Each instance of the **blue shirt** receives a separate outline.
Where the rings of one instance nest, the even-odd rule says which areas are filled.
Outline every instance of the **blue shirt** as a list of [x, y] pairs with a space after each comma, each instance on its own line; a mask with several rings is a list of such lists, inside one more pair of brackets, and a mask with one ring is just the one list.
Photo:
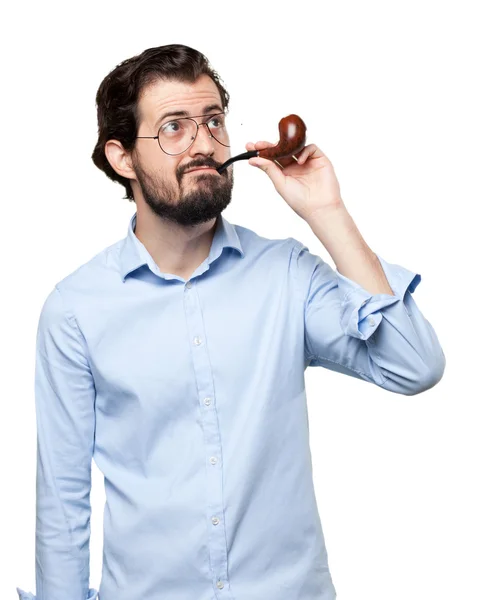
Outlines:
[[[378, 257], [394, 294], [372, 294], [338, 272], [294, 238], [268, 239], [218, 216], [209, 255], [188, 279], [162, 272], [135, 234], [136, 212], [130, 221], [126, 237], [103, 250], [55, 285], [41, 309], [36, 342], [35, 399], [37, 425], [36, 594], [17, 588], [20, 600], [331, 600], [336, 597], [313, 486], [304, 369], [319, 366], [371, 383], [396, 394], [414, 395], [433, 387], [442, 377], [446, 360], [433, 328], [411, 297], [422, 276]], [[89, 587], [91, 458], [104, 475], [105, 493], [102, 577], [99, 590]]]

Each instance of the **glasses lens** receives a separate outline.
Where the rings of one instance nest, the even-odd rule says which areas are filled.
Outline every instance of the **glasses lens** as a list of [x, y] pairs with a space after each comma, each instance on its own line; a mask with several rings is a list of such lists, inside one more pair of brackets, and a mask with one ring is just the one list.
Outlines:
[[229, 147], [230, 142], [226, 127], [224, 114], [219, 114], [213, 116], [208, 122], [208, 127], [213, 137], [221, 144], [225, 146]]
[[[162, 125], [159, 130], [159, 143], [164, 152], [171, 154], [179, 154], [187, 150], [194, 140], [197, 130], [196, 122], [188, 118], [180, 118], [168, 122]], [[219, 114], [213, 116], [207, 121], [209, 129], [213, 137], [221, 144], [225, 146], [229, 146], [229, 139], [225, 124], [225, 114]]]

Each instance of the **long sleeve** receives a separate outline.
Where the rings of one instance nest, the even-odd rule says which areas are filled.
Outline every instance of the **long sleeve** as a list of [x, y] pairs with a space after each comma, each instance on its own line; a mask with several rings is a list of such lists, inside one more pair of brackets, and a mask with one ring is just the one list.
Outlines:
[[91, 463], [94, 440], [95, 420], [94, 412], [95, 390], [89, 366], [85, 342], [72, 313], [65, 307], [59, 290], [56, 285], [45, 301], [40, 315], [36, 341], [35, 384], [35, 398], [37, 437], [36, 520], [35, 557], [36, 595], [16, 587], [20, 600], [92, 600], [97, 597], [97, 590], [89, 588]]
[[418, 394], [436, 385], [442, 377], [445, 367], [445, 356], [433, 327], [422, 314], [414, 300], [412, 294], [422, 279], [421, 275], [386, 261], [376, 254], [382, 266], [394, 296], [387, 294], [372, 294], [350, 279], [344, 276], [319, 257], [309, 252], [308, 248], [295, 240], [296, 244], [293, 248], [292, 258], [297, 287], [304, 303], [305, 361], [308, 366], [319, 366], [370, 382], [392, 392], [407, 395]]

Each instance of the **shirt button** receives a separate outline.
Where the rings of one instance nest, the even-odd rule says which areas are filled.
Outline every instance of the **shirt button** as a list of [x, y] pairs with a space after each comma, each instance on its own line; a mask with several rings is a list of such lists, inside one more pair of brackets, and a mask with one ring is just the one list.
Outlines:
[[206, 397], [204, 400], [204, 404], [207, 406], [209, 406], [211, 402], [211, 398], [210, 397]]
[[375, 321], [374, 318], [370, 317], [368, 317], [368, 321], [369, 325], [373, 326], [375, 325]]
[[214, 465], [217, 463], [217, 458], [213, 456], [213, 457], [210, 458], [210, 463]]
[[197, 345], [201, 344], [202, 341], [200, 337], [196, 336], [194, 339], [194, 344]]
[[186, 286], [189, 290], [192, 286], [192, 285], [191, 281], [188, 281], [186, 284]]
[[220, 580], [216, 582], [218, 583], [216, 584], [219, 589], [223, 589], [224, 585], [224, 583]]
[[217, 517], [213, 517], [211, 520], [214, 525], [216, 525], [220, 522], [218, 518]]

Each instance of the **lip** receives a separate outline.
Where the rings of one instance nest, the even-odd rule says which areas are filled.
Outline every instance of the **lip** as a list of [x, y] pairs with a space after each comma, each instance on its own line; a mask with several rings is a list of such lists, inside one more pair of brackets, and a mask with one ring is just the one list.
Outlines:
[[193, 169], [186, 172], [186, 174], [191, 173], [206, 171], [213, 171], [217, 172], [218, 171], [214, 168], [209, 168], [201, 167], [199, 168]]

